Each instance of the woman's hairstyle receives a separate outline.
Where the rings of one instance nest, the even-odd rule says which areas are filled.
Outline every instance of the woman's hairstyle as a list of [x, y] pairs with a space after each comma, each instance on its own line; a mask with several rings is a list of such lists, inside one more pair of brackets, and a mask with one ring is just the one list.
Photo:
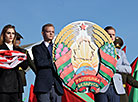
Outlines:
[[5, 35], [8, 29], [11, 28], [14, 30], [15, 34], [15, 36], [13, 40], [13, 45], [15, 45], [16, 41], [16, 33], [15, 26], [9, 24], [9, 25], [4, 26], [4, 28], [2, 30], [0, 37], [0, 45], [2, 45], [5, 41]]

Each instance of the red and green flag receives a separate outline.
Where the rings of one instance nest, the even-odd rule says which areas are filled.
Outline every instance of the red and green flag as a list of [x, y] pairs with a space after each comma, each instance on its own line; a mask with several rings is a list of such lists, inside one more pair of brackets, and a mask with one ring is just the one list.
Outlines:
[[126, 53], [126, 46], [124, 46], [122, 50]]
[[91, 93], [86, 93], [74, 92], [70, 90], [71, 89], [66, 86], [64, 86], [63, 89], [64, 89], [64, 93], [62, 97], [62, 102], [95, 102], [94, 99], [94, 95], [91, 91]]
[[[62, 102], [95, 102], [94, 99], [94, 95], [91, 91], [91, 93], [82, 93], [71, 91], [70, 88], [66, 87], [68, 86], [63, 86], [64, 92], [64, 93], [62, 97]], [[36, 95], [33, 93], [34, 87], [32, 84], [30, 88], [30, 93], [28, 102], [37, 102]]]
[[33, 91], [34, 90], [34, 86], [35, 85], [31, 84], [30, 89], [29, 99], [28, 102], [37, 102], [37, 100], [36, 96]]
[[[136, 88], [129, 86], [128, 92], [129, 98], [129, 102], [138, 102], [138, 88]], [[138, 81], [138, 56], [133, 62], [131, 65], [132, 69], [132, 73], [131, 73], [134, 78]]]
[[117, 56], [115, 52], [115, 49], [113, 44], [111, 43], [112, 44], [106, 43], [105, 44], [105, 45], [100, 48], [100, 67], [98, 75], [97, 73], [97, 78], [98, 76], [101, 80], [100, 87], [102, 88], [108, 84], [111, 80], [111, 79], [116, 71], [116, 66], [117, 60], [115, 59]]

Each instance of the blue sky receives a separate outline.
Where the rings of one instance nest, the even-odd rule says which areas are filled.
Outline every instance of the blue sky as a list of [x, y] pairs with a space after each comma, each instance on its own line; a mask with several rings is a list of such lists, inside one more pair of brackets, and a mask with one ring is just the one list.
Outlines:
[[108, 25], [112, 25], [117, 31], [117, 35], [123, 38], [127, 47], [127, 53], [128, 61], [131, 63], [138, 55], [138, 49], [137, 45], [138, 39], [138, 14], [137, 9], [138, 11], [138, 5], [137, 7], [138, 1], [136, 0], [84, 0], [0, 0], [0, 32], [6, 24], [12, 24], [16, 26], [16, 30], [23, 35], [24, 39], [22, 41], [22, 45], [37, 42], [41, 40], [42, 40], [41, 32], [41, 28], [43, 24], [49, 23], [53, 23], [56, 27], [55, 31], [56, 35], [58, 33], [68, 24], [75, 21], [85, 20], [93, 22], [97, 24], [103, 28]]
[[117, 36], [118, 35], [123, 38], [124, 41], [127, 46], [127, 56], [130, 63], [137, 57], [138, 50], [137, 45], [137, 40], [138, 36], [137, 32], [138, 26], [137, 27], [138, 21], [138, 15], [137, 11], [138, 9], [138, 5], [137, 7], [138, 1], [136, 0], [131, 1], [129, 0], [5, 0], [1, 0], [0, 3], [0, 30], [2, 29], [4, 25], [8, 24], [12, 24], [16, 26], [16, 30], [23, 35], [24, 39], [23, 41], [22, 39], [22, 45], [37, 42], [41, 40], [42, 39], [41, 32], [41, 28], [43, 24], [48, 23], [52, 23], [55, 25], [56, 29], [56, 34], [60, 32], [63, 27], [72, 22], [81, 20], [85, 20], [93, 22], [97, 24], [103, 28], [107, 25], [111, 25], [116, 28], [117, 32]]

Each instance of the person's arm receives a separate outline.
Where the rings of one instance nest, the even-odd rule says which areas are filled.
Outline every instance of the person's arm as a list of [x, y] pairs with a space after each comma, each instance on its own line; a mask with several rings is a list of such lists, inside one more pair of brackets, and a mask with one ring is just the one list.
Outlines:
[[27, 59], [29, 67], [30, 67], [36, 75], [37, 71], [36, 67], [34, 63], [31, 59], [30, 55], [29, 55], [28, 51], [26, 51], [27, 55]]
[[28, 68], [28, 64], [27, 60], [24, 60], [24, 61], [20, 63], [20, 64], [15, 67], [15, 68], [19, 68], [20, 67], [24, 70], [26, 70]]
[[117, 64], [116, 68], [117, 72], [127, 73], [131, 73], [132, 70], [130, 65], [127, 59], [126, 55], [122, 50], [121, 55], [122, 62], [118, 64]]
[[135, 78], [130, 75], [132, 74], [128, 74], [127, 77], [127, 83], [133, 87], [138, 88], [138, 81], [134, 79]]
[[33, 47], [32, 50], [33, 55], [34, 59], [34, 62], [37, 68], [50, 68], [52, 65], [51, 61], [52, 63], [51, 59], [45, 58], [48, 56], [44, 56], [43, 53], [41, 53], [40, 49], [36, 47]]

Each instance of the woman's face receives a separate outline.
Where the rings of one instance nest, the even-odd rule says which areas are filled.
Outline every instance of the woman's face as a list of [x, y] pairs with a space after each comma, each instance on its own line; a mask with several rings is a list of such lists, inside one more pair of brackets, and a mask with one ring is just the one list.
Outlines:
[[11, 44], [12, 44], [13, 41], [15, 36], [15, 32], [13, 28], [9, 28], [5, 34], [5, 42]]

